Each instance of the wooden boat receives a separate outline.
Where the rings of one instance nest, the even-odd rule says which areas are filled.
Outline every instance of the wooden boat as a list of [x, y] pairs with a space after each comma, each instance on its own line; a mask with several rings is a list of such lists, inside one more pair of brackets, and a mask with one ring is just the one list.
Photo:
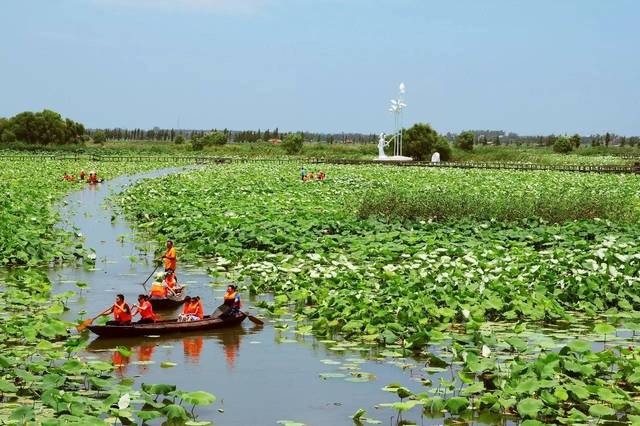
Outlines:
[[223, 318], [209, 316], [205, 316], [203, 320], [187, 322], [179, 322], [175, 319], [172, 320], [158, 321], [154, 323], [140, 324], [134, 323], [127, 326], [97, 325], [93, 325], [88, 327], [92, 332], [100, 336], [107, 337], [132, 337], [152, 335], [159, 335], [179, 333], [188, 333], [211, 330], [239, 325], [247, 316], [242, 314], [238, 316]]
[[186, 291], [184, 289], [173, 296], [170, 295], [165, 298], [154, 297], [150, 297], [149, 300], [154, 310], [164, 310], [177, 308], [185, 302], [186, 295]]

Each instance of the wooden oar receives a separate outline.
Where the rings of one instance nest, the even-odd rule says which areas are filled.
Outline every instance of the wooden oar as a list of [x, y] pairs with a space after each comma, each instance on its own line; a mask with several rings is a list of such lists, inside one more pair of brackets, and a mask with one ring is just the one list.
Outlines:
[[145, 291], [147, 293], [146, 284], [148, 281], [153, 275], [156, 272], [160, 265], [157, 265], [155, 268], [142, 284]]
[[249, 319], [249, 320], [258, 325], [264, 325], [264, 322], [261, 320], [253, 316], [248, 312], [243, 312]]
[[92, 318], [88, 319], [84, 321], [76, 327], [77, 331], [80, 332], [87, 328], [89, 326], [98, 318], [104, 315], [106, 315], [106, 312], [111, 308], [109, 308], [104, 311], [98, 315]]

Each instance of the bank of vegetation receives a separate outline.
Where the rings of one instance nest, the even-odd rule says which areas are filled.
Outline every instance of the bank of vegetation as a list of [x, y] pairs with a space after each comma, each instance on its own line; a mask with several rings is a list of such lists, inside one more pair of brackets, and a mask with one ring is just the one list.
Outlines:
[[[385, 220], [358, 217], [358, 206], [367, 193], [388, 188], [419, 188], [422, 182], [439, 181], [449, 195], [458, 190], [491, 212], [504, 209], [492, 203], [506, 202], [514, 173], [491, 173], [486, 187], [479, 183], [486, 175], [447, 170], [392, 169], [372, 166], [329, 166], [326, 181], [300, 182], [297, 163], [276, 166], [256, 164], [216, 166], [186, 175], [168, 177], [133, 188], [119, 200], [128, 217], [158, 240], [173, 238], [188, 259], [203, 261], [213, 273], [240, 282], [251, 279], [244, 291], [274, 294], [273, 302], [260, 304], [275, 317], [293, 312], [300, 333], [311, 331], [329, 341], [347, 340], [352, 347], [386, 346], [381, 357], [401, 357], [407, 351], [425, 359], [427, 375], [451, 370], [451, 375], [424, 379], [424, 393], [392, 386], [387, 388], [405, 400], [386, 405], [401, 411], [421, 408], [434, 415], [471, 415], [478, 412], [517, 416], [531, 426], [547, 422], [584, 423], [616, 418], [631, 423], [640, 413], [633, 396], [640, 390], [640, 349], [621, 344], [615, 335], [617, 329], [636, 330], [640, 327], [640, 278], [639, 232], [636, 225], [624, 221], [582, 218], [554, 224], [539, 219], [535, 210], [523, 210], [519, 223], [462, 216], [438, 222], [426, 220]], [[517, 191], [562, 193], [562, 187], [570, 183], [625, 203], [637, 204], [637, 176], [589, 176], [573, 181], [575, 175], [522, 173], [515, 185]], [[527, 328], [540, 322], [570, 328], [557, 339], [539, 340]], [[493, 184], [502, 189], [499, 197], [481, 196]], [[606, 340], [605, 348], [594, 340]]]
[[[0, 310], [2, 317], [0, 328], [0, 421], [4, 424], [27, 425], [85, 425], [129, 424], [159, 419], [180, 423], [193, 419], [194, 406], [211, 404], [216, 397], [205, 392], [186, 392], [168, 384], [140, 385], [132, 378], [118, 378], [113, 373], [116, 367], [111, 363], [85, 358], [79, 354], [88, 343], [89, 335], [75, 333], [74, 324], [62, 318], [77, 296], [73, 291], [55, 294], [47, 275], [47, 269], [52, 263], [77, 262], [79, 267], [93, 265], [95, 256], [83, 247], [80, 237], [55, 226], [71, 207], [59, 204], [61, 197], [68, 192], [81, 189], [87, 183], [72, 183], [62, 179], [64, 172], [76, 174], [81, 169], [95, 168], [103, 178], [109, 179], [118, 175], [156, 168], [160, 164], [109, 163], [109, 168], [100, 168], [100, 164], [86, 162], [45, 160], [36, 156], [29, 160], [12, 161], [0, 158], [0, 177], [4, 190], [0, 205]], [[127, 348], [117, 348], [124, 357], [130, 354]]]
[[542, 172], [521, 173], [517, 172], [475, 170], [471, 171], [452, 170], [447, 173], [434, 173], [400, 183], [391, 181], [386, 187], [367, 192], [362, 198], [358, 211], [361, 218], [380, 217], [389, 222], [397, 220], [409, 221], [422, 220], [444, 221], [462, 219], [508, 222], [527, 220], [540, 220], [551, 223], [581, 220], [600, 219], [631, 223], [640, 219], [640, 203], [633, 179], [613, 175], [598, 177], [582, 174]]

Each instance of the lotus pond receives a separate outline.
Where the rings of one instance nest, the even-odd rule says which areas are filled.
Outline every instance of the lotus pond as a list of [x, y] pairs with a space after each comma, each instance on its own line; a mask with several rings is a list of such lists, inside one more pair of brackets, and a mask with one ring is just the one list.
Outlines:
[[[640, 424], [640, 355], [635, 336], [640, 327], [638, 284], [638, 177], [630, 176], [405, 169], [345, 166], [326, 167], [327, 181], [299, 182], [299, 165], [232, 164], [212, 166], [179, 174], [156, 173], [110, 183], [97, 191], [83, 190], [63, 201], [68, 227], [53, 227], [59, 218], [55, 205], [63, 194], [83, 187], [54, 180], [59, 174], [87, 165], [32, 162], [18, 165], [21, 176], [40, 175], [52, 183], [46, 188], [3, 169], [12, 192], [11, 202], [3, 206], [2, 240], [24, 245], [24, 255], [1, 245], [7, 265], [1, 284], [0, 417], [7, 424], [131, 424], [277, 424], [438, 424], [447, 423], [518, 424]], [[120, 291], [130, 299], [140, 291], [129, 283], [142, 281], [153, 267], [148, 261], [166, 237], [178, 244], [182, 280], [205, 298], [207, 312], [215, 307], [228, 281], [241, 283], [246, 307], [269, 318], [265, 328], [244, 327], [198, 336], [108, 340], [66, 333], [73, 323], [103, 308]], [[391, 192], [409, 194], [400, 201], [411, 207], [425, 193], [430, 210], [420, 206], [420, 214], [402, 214], [399, 206], [372, 205]], [[103, 199], [144, 177], [150, 177], [111, 199], [138, 230], [135, 240], [127, 224]], [[160, 168], [161, 164], [110, 164], [110, 176]], [[547, 204], [550, 223], [538, 219]], [[47, 220], [24, 220], [22, 211]], [[45, 269], [52, 261], [64, 268]]]
[[[201, 262], [215, 276], [246, 283], [245, 290], [254, 294], [272, 294], [274, 299], [257, 303], [277, 321], [283, 315], [290, 315], [295, 324], [283, 322], [278, 328], [300, 334], [312, 333], [340, 352], [353, 348], [387, 359], [413, 357], [426, 368], [420, 382], [426, 387], [386, 386], [400, 397], [391, 407], [416, 422], [416, 412], [439, 416], [471, 416], [493, 412], [532, 424], [539, 422], [583, 423], [600, 421], [637, 422], [640, 407], [637, 398], [639, 352], [632, 340], [638, 327], [638, 270], [640, 263], [637, 240], [638, 177], [538, 172], [531, 173], [442, 170], [415, 170], [345, 166], [326, 167], [327, 181], [302, 183], [298, 178], [298, 164], [282, 165], [225, 165], [178, 176], [171, 176], [132, 188], [120, 200], [121, 207], [138, 229], [161, 240], [169, 237], [176, 240], [185, 258]], [[389, 188], [405, 188], [453, 200], [452, 194], [471, 199], [484, 212], [520, 211], [513, 219], [487, 220], [449, 216], [415, 219], [374, 214], [362, 216], [362, 208], [373, 195]], [[585, 212], [585, 218], [557, 215], [554, 223], [547, 223], [534, 216], [542, 201], [559, 211], [565, 202]], [[588, 202], [592, 199], [609, 199], [611, 203], [598, 205], [597, 212], [607, 219], [594, 218]], [[428, 377], [449, 370], [449, 376]], [[371, 413], [373, 405], [361, 408]]]

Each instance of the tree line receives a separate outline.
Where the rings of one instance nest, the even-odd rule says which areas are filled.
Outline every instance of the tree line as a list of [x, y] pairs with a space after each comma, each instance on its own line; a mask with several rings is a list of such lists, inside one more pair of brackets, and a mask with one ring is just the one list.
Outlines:
[[[376, 144], [379, 138], [374, 134], [351, 133], [282, 132], [278, 128], [265, 130], [193, 129], [163, 129], [156, 127], [152, 129], [125, 129], [121, 128], [87, 129], [81, 124], [68, 118], [64, 118], [57, 112], [46, 109], [40, 112], [23, 112], [9, 118], [0, 118], [0, 143], [6, 144], [18, 142], [34, 145], [54, 145], [75, 144], [93, 140], [98, 143], [109, 141], [158, 141], [173, 142], [179, 144], [189, 140], [194, 147], [232, 143], [255, 143], [266, 142], [279, 143], [284, 141], [288, 135], [297, 135], [306, 143], [312, 142], [334, 144]], [[456, 144], [463, 149], [472, 150], [474, 145], [520, 145], [553, 147], [557, 152], [567, 152], [582, 146], [619, 146], [640, 147], [640, 137], [636, 136], [627, 137], [608, 132], [602, 135], [554, 135], [522, 136], [512, 132], [508, 133], [500, 130], [468, 130], [458, 134], [449, 132], [442, 135], [436, 135], [436, 141], [432, 140], [428, 145], [433, 145], [439, 141], [440, 149], [444, 147], [443, 141], [452, 144]], [[408, 130], [409, 134], [428, 133], [424, 128], [418, 127], [412, 131]]]
[[32, 145], [61, 145], [78, 143], [86, 140], [85, 129], [82, 124], [69, 119], [64, 119], [59, 113], [46, 109], [40, 112], [23, 112], [9, 118], [4, 118], [0, 117], [0, 142], [7, 144], [17, 142], [21, 142]]
[[553, 134], [547, 135], [522, 136], [512, 132], [508, 133], [500, 130], [467, 130], [459, 134], [448, 132], [443, 136], [451, 142], [456, 142], [464, 132], [464, 138], [472, 137], [473, 141], [473, 145], [520, 145], [553, 147], [559, 139], [565, 138], [569, 138], [573, 141], [573, 145], [576, 149], [581, 146], [589, 146], [596, 147], [603, 146], [607, 147], [612, 146], [628, 146], [632, 147], [636, 146], [640, 146], [640, 137], [636, 136], [627, 137], [608, 132], [604, 134], [581, 135], [575, 134], [571, 136], [567, 135], [557, 135]]
[[100, 133], [108, 140], [115, 141], [135, 141], [139, 140], [175, 142], [179, 135], [184, 140], [190, 140], [194, 138], [201, 138], [212, 133], [220, 132], [226, 135], [228, 142], [243, 143], [253, 143], [281, 141], [288, 133], [300, 133], [306, 142], [325, 142], [330, 144], [337, 143], [350, 144], [377, 143], [377, 138], [375, 134], [348, 133], [322, 133], [301, 131], [297, 132], [281, 132], [278, 128], [262, 130], [251, 130], [207, 129], [163, 129], [156, 127], [148, 130], [138, 128], [134, 129], [113, 128], [91, 129], [87, 131], [90, 136]]

